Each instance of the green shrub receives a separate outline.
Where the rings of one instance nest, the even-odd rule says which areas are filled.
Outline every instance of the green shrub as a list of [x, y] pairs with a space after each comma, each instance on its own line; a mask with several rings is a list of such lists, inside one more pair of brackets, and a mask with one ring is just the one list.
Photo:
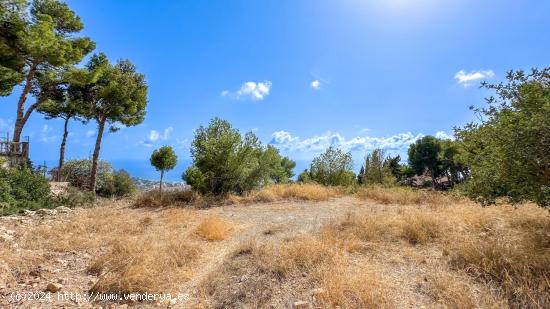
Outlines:
[[17, 213], [25, 209], [29, 209], [50, 208], [58, 206], [54, 198], [50, 197], [50, 190], [48, 182], [42, 175], [38, 174], [27, 168], [17, 169], [10, 169], [0, 168], [0, 203], [2, 207], [0, 214], [4, 215]]
[[528, 73], [521, 71], [510, 71], [507, 76], [507, 82], [499, 84], [481, 84], [486, 88], [495, 92], [495, 96], [487, 98], [488, 107], [473, 110], [479, 115], [480, 123], [468, 123], [464, 128], [457, 129], [456, 134], [464, 149], [462, 158], [470, 169], [471, 177], [461, 188], [471, 197], [486, 203], [492, 203], [499, 197], [509, 197], [514, 201], [531, 200], [542, 206], [550, 206], [550, 67]]
[[[135, 192], [135, 186], [129, 174], [125, 170], [114, 171], [111, 165], [107, 162], [99, 160], [98, 165], [96, 191], [98, 195], [106, 197], [116, 196], [118, 197], [130, 195]], [[61, 173], [62, 179], [69, 182], [73, 186], [80, 189], [85, 189], [89, 188], [89, 183], [91, 168], [91, 161], [86, 159], [82, 159], [78, 160], [71, 160], [66, 162]]]
[[193, 159], [193, 163], [181, 177], [196, 190], [202, 193], [222, 194], [231, 192], [240, 193], [246, 192], [270, 183], [282, 183], [289, 182], [295, 163], [289, 159], [281, 156], [276, 148], [270, 146], [264, 147], [251, 131], [243, 136], [226, 121], [216, 118], [210, 122], [208, 127], [197, 128], [191, 148], [191, 155]]
[[129, 173], [124, 170], [118, 170], [113, 173], [114, 195], [119, 197], [133, 195], [136, 191], [136, 187], [133, 180], [130, 176]]
[[[65, 163], [61, 172], [61, 179], [68, 182], [73, 186], [81, 189], [85, 189], [89, 188], [90, 175], [92, 164], [90, 160], [86, 159], [79, 159], [75, 160], [70, 160]], [[112, 181], [111, 177], [113, 172], [112, 166], [108, 162], [102, 161], [98, 161], [97, 178], [97, 191], [105, 190], [109, 190], [108, 186], [110, 186]]]
[[361, 167], [361, 171], [358, 176], [359, 184], [366, 185], [372, 185], [376, 184], [381, 185], [390, 185], [395, 184], [396, 180], [395, 176], [392, 173], [392, 168], [397, 171], [398, 167], [398, 161], [399, 157], [393, 158], [387, 157], [382, 149], [375, 149], [365, 157], [365, 164]]
[[355, 184], [356, 176], [352, 170], [353, 166], [352, 157], [350, 152], [345, 153], [339, 149], [331, 146], [323, 153], [314, 159], [311, 165], [309, 175], [312, 180], [320, 184], [334, 186], [349, 186]]
[[69, 187], [66, 192], [62, 195], [56, 198], [57, 204], [69, 207], [74, 207], [93, 203], [95, 201], [95, 197], [93, 193], [89, 191], [82, 190], [74, 187]]

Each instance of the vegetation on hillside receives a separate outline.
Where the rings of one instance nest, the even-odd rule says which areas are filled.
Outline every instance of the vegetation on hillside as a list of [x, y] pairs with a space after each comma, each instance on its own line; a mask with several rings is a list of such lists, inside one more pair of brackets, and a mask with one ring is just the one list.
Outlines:
[[197, 129], [191, 147], [192, 165], [184, 172], [183, 179], [196, 190], [202, 193], [222, 194], [231, 192], [242, 193], [268, 184], [288, 182], [293, 175], [292, 170], [296, 164], [287, 158], [282, 157], [277, 149], [271, 146], [264, 147], [254, 133], [250, 132], [243, 136], [226, 121], [215, 117], [206, 128], [202, 126]]
[[[133, 181], [130, 176], [126, 171], [122, 170], [115, 171], [112, 167], [110, 163], [100, 160], [97, 165], [97, 179], [96, 192], [101, 196], [107, 197], [116, 196], [120, 197], [130, 195], [136, 191]], [[64, 167], [60, 173], [60, 179], [69, 182], [74, 187], [83, 190], [88, 189], [91, 170], [92, 168], [92, 162], [87, 159], [80, 159], [76, 160], [70, 160], [66, 162]], [[57, 174], [56, 170], [53, 174]]]
[[540, 70], [534, 70], [529, 73], [522, 71], [510, 71], [507, 76], [507, 83], [495, 84], [484, 83], [483, 87], [495, 92], [495, 96], [487, 98], [488, 108], [472, 108], [481, 119], [480, 123], [471, 123], [456, 131], [457, 137], [465, 151], [463, 156], [465, 163], [469, 168], [472, 176], [463, 188], [467, 194], [484, 202], [494, 202], [495, 198], [506, 196], [516, 201], [531, 200], [541, 205], [550, 206], [550, 67]]
[[329, 186], [349, 186], [355, 184], [355, 175], [353, 171], [353, 161], [351, 152], [344, 152], [340, 149], [330, 146], [325, 152], [314, 158], [310, 166], [309, 170], [304, 171], [299, 177], [299, 181], [304, 182], [312, 181]]

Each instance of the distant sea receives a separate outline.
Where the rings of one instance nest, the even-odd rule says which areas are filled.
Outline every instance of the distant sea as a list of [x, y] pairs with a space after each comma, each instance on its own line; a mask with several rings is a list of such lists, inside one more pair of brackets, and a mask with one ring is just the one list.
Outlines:
[[[135, 177], [150, 180], [157, 180], [159, 177], [159, 172], [153, 168], [148, 160], [112, 160], [110, 162], [115, 169], [124, 169], [133, 177]], [[180, 161], [174, 169], [165, 173], [165, 177], [166, 181], [174, 182], [178, 182], [182, 181], [182, 174], [192, 162], [189, 159], [184, 161]], [[309, 167], [310, 161], [297, 161], [297, 165], [293, 172], [297, 175], [295, 177], [305, 169]]]
[[[149, 160], [106, 160], [111, 163], [114, 169], [124, 169], [133, 177], [149, 180], [158, 180], [160, 176], [159, 172], [154, 169], [150, 164]], [[174, 169], [165, 173], [165, 180], [171, 182], [182, 182], [182, 174], [187, 168], [191, 164], [191, 160], [184, 160], [179, 162]], [[303, 160], [301, 161], [296, 161], [296, 166], [294, 170], [295, 175], [293, 179], [296, 179], [298, 174], [302, 172], [304, 169], [309, 168], [311, 161], [307, 160]], [[48, 169], [50, 169], [57, 166], [57, 161], [49, 160], [45, 161], [33, 161], [34, 166], [46, 164]]]

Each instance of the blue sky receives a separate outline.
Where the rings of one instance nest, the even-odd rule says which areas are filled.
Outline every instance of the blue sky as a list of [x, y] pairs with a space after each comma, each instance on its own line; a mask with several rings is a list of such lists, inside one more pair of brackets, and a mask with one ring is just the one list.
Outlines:
[[[471, 0], [457, 1], [420, 0], [262, 1], [207, 1], [69, 0], [69, 5], [80, 15], [86, 26], [84, 32], [97, 43], [97, 51], [104, 51], [111, 59], [128, 58], [145, 74], [149, 87], [149, 103], [144, 124], [106, 135], [100, 157], [130, 170], [133, 174], [149, 178], [157, 176], [147, 161], [153, 149], [165, 144], [174, 146], [182, 162], [167, 178], [177, 181], [189, 159], [189, 148], [194, 129], [216, 116], [226, 119], [243, 132], [253, 130], [264, 143], [272, 143], [298, 162], [300, 168], [331, 143], [351, 151], [358, 163], [372, 147], [382, 147], [393, 153], [405, 154], [408, 145], [421, 135], [452, 134], [452, 128], [474, 120], [468, 106], [482, 104], [487, 92], [477, 87], [481, 80], [496, 81], [503, 80], [506, 70], [548, 66], [550, 43], [550, 1]], [[31, 155], [36, 164], [47, 161], [52, 166], [57, 158], [62, 126], [61, 121], [46, 120], [39, 114], [34, 114], [23, 132], [31, 137]], [[67, 158], [85, 158], [91, 153], [95, 136], [95, 124], [83, 125], [73, 122], [67, 150]], [[0, 132], [12, 130], [18, 91], [13, 96], [0, 98]]]

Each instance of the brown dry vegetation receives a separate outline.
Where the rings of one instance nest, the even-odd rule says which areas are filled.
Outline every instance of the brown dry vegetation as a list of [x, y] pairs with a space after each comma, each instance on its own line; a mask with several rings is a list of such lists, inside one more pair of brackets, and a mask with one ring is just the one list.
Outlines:
[[457, 203], [466, 202], [466, 199], [456, 195], [436, 191], [420, 190], [407, 187], [393, 187], [371, 186], [360, 188], [355, 195], [358, 199], [374, 201], [386, 205], [392, 204], [403, 205], [420, 205], [424, 204], [441, 205], [447, 205], [451, 203]]
[[246, 242], [239, 247], [225, 264], [221, 273], [214, 273], [206, 280], [202, 291], [207, 307], [226, 308], [238, 308], [247, 307], [256, 308], [273, 306], [278, 307], [285, 306], [281, 301], [288, 298], [288, 293], [303, 300], [303, 295], [310, 295], [315, 306], [330, 307], [341, 306], [345, 308], [373, 308], [390, 307], [391, 303], [387, 296], [388, 289], [383, 280], [368, 264], [357, 268], [350, 264], [345, 254], [328, 239], [316, 236], [302, 236], [293, 239], [266, 245], [260, 245], [254, 242]]
[[177, 292], [180, 284], [193, 276], [193, 269], [202, 252], [201, 242], [194, 240], [194, 231], [201, 216], [193, 211], [185, 209], [170, 209], [157, 213], [152, 213], [139, 211], [130, 213], [128, 207], [118, 207], [100, 206], [89, 210], [80, 212], [68, 221], [57, 223], [39, 224], [20, 237], [26, 248], [17, 251], [1, 249], [1, 265], [10, 271], [3, 273], [1, 282], [16, 284], [28, 276], [33, 276], [38, 272], [44, 272], [42, 265], [46, 260], [58, 257], [77, 256], [75, 263], [82, 265], [93, 282], [84, 292], [101, 293], [142, 293]]
[[236, 204], [257, 203], [274, 202], [288, 200], [311, 201], [325, 201], [331, 198], [342, 196], [344, 192], [343, 188], [333, 187], [328, 187], [316, 184], [282, 184], [278, 185], [273, 185], [257, 190], [251, 192], [245, 196], [229, 195], [228, 200]]
[[[338, 239], [354, 239], [360, 242], [382, 246], [403, 240], [412, 245], [435, 246], [443, 252], [444, 259], [451, 270], [469, 275], [472, 279], [482, 283], [485, 290], [495, 289], [498, 295], [512, 307], [548, 307], [550, 302], [550, 218], [547, 211], [534, 205], [481, 207], [474, 204], [457, 204], [452, 206], [440, 206], [416, 208], [400, 208], [366, 216], [350, 216], [340, 223], [326, 228], [323, 233], [336, 234]], [[439, 299], [455, 299], [459, 305], [471, 301], [470, 288], [464, 283], [451, 280], [449, 276], [439, 275], [428, 291]], [[494, 295], [488, 294], [483, 296], [484, 300], [493, 299]], [[457, 299], [458, 295], [463, 295], [462, 299]]]
[[191, 205], [201, 205], [205, 199], [199, 194], [191, 190], [176, 190], [163, 192], [162, 196], [156, 189], [151, 191], [140, 194], [134, 203], [134, 206], [140, 208], [148, 208], [171, 207], [183, 207]]
[[[0, 289], [7, 284], [9, 291], [17, 291], [39, 277], [49, 281], [60, 276], [66, 278], [64, 291], [83, 292], [191, 292], [192, 299], [178, 307], [240, 308], [245, 307], [291, 307], [296, 300], [304, 300], [317, 307], [366, 308], [416, 307], [455, 308], [541, 308], [550, 307], [550, 217], [547, 210], [529, 204], [483, 207], [455, 196], [400, 188], [367, 188], [350, 197], [338, 189], [315, 186], [290, 185], [269, 187], [215, 208], [199, 209], [188, 208], [192, 201], [171, 203], [171, 194], [165, 204], [151, 207], [176, 206], [161, 209], [133, 208], [122, 202], [107, 202], [102, 206], [74, 211], [65, 217], [17, 219], [0, 228], [15, 229], [15, 241], [0, 239]], [[185, 201], [190, 193], [182, 193], [176, 200]], [[19, 220], [28, 220], [27, 225], [19, 226]]]
[[197, 228], [196, 233], [203, 238], [207, 240], [212, 241], [224, 240], [232, 230], [232, 225], [228, 222], [224, 220], [220, 220], [219, 218], [209, 217], [201, 222]]

